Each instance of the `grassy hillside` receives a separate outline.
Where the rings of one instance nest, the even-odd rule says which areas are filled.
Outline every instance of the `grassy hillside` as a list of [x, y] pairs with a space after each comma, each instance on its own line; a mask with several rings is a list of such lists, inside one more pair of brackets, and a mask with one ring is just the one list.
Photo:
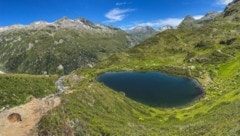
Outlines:
[[[169, 109], [155, 108], [144, 105], [131, 100], [124, 96], [124, 94], [115, 92], [94, 80], [93, 82], [92, 79], [99, 73], [107, 71], [124, 70], [131, 70], [131, 68], [126, 67], [120, 68], [116, 66], [115, 68], [94, 69], [82, 71], [77, 71], [88, 78], [72, 88], [73, 93], [62, 96], [63, 101], [61, 106], [54, 110], [47, 116], [42, 119], [39, 126], [39, 131], [40, 135], [69, 135], [73, 134], [92, 135], [172, 135], [239, 135], [240, 125], [239, 115], [240, 107], [239, 108], [240, 94], [239, 87], [240, 79], [239, 70], [240, 72], [239, 54], [238, 57], [232, 59], [226, 63], [222, 64], [217, 68], [220, 70], [214, 71], [218, 74], [212, 74], [211, 79], [213, 81], [208, 81], [210, 73], [216, 69], [203, 67], [199, 70], [206, 71], [201, 77], [193, 76], [193, 77], [199, 80], [205, 88], [206, 93], [204, 98], [184, 107], [173, 108]], [[177, 71], [167, 71], [170, 73], [175, 74], [179, 74]], [[141, 65], [146, 70], [158, 70], [152, 68], [150, 69]], [[185, 71], [181, 67], [177, 70]], [[138, 71], [143, 69], [133, 69]], [[159, 65], [159, 70], [161, 70]]]
[[[128, 52], [116, 54], [98, 64], [95, 68], [78, 70], [74, 73], [85, 77], [85, 79], [71, 87], [72, 93], [63, 95], [61, 106], [55, 109], [42, 119], [38, 128], [39, 135], [137, 135], [160, 135], [164, 136], [181, 135], [188, 136], [203, 135], [210, 136], [214, 135], [223, 136], [228, 135], [235, 136], [240, 135], [240, 92], [239, 88], [240, 80], [240, 28], [239, 11], [240, 1], [236, 0], [219, 16], [213, 21], [199, 28], [170, 30], [161, 33], [128, 51]], [[115, 92], [102, 84], [98, 83], [95, 79], [98, 74], [109, 71], [158, 71], [195, 78], [201, 83], [205, 90], [205, 97], [191, 104], [182, 107], [170, 108], [155, 108], [138, 103], [128, 98], [122, 93]]]
[[[121, 30], [106, 27], [102, 28], [90, 23], [84, 25], [84, 27], [91, 27], [86, 30], [82, 30], [82, 28], [77, 28], [69, 26], [65, 27], [57, 26], [58, 23], [71, 23], [63, 19], [53, 25], [46, 26], [42, 28], [31, 28], [15, 29], [7, 31], [0, 32], [0, 65], [4, 65], [5, 71], [13, 72], [35, 74], [41, 74], [45, 72], [52, 74], [66, 74], [78, 68], [93, 65], [97, 62], [107, 57], [113, 53], [123, 51], [131, 47], [134, 43], [130, 36]], [[81, 25], [81, 23], [77, 25]]]
[[56, 92], [57, 91], [55, 87], [55, 81], [57, 78], [57, 76], [48, 76], [50, 77], [42, 76], [27, 75], [15, 74], [0, 74], [0, 109], [4, 107], [11, 107], [19, 105], [24, 103], [28, 101], [32, 98], [34, 97], [36, 98], [40, 98]]

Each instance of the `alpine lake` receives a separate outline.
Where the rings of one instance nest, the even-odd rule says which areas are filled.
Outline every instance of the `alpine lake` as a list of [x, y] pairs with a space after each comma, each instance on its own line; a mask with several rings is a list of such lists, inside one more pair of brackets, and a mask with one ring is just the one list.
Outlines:
[[196, 80], [186, 77], [182, 77], [170, 75], [164, 73], [158, 72], [109, 72], [102, 74], [97, 77], [97, 81], [102, 83], [110, 88], [115, 91], [124, 93], [126, 97], [141, 103], [147, 105], [155, 107], [168, 108], [183, 106], [191, 103], [200, 98], [204, 93], [202, 88]]

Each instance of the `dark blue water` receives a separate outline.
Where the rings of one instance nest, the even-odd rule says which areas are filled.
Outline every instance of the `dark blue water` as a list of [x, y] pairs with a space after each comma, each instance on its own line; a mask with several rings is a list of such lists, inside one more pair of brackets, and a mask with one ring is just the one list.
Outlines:
[[203, 91], [199, 85], [196, 81], [189, 78], [174, 76], [169, 75], [158, 72], [147, 72], [143, 73], [137, 72], [109, 72], [101, 75], [97, 77], [97, 80], [102, 83], [116, 91], [120, 92], [120, 91], [124, 92], [126, 96], [138, 102], [148, 105], [156, 107], [173, 107], [185, 105], [192, 102], [198, 98], [203, 94]]

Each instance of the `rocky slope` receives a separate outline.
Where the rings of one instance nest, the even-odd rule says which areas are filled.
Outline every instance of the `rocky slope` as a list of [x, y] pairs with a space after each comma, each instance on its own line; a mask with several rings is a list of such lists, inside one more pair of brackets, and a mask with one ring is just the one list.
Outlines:
[[165, 31], [166, 30], [173, 29], [175, 28], [169, 25], [165, 25], [167, 26], [163, 26], [157, 29], [155, 29], [149, 26], [138, 26], [129, 30], [126, 31], [126, 32], [134, 37], [134, 39], [135, 39], [140, 43], [149, 38], [152, 37], [158, 33], [161, 32]]
[[128, 33], [134, 37], [139, 43], [155, 35], [156, 33], [157, 35], [157, 31], [151, 27], [147, 26], [138, 26], [134, 28], [126, 31]]
[[212, 21], [218, 16], [221, 14], [218, 12], [208, 12], [205, 16], [199, 19], [194, 19], [194, 18], [190, 16], [186, 16], [183, 21], [179, 24], [178, 28], [186, 28], [188, 29], [193, 28], [197, 28], [202, 26]]
[[166, 25], [164, 26], [163, 26], [157, 29], [159, 30], [156, 31], [162, 32], [166, 30], [169, 30], [174, 29], [176, 28], [170, 25]]
[[130, 35], [119, 29], [93, 23], [85, 19], [81, 18], [73, 20], [65, 17], [52, 23], [41, 21], [33, 23], [29, 25], [16, 25], [0, 28], [0, 66], [3, 67], [4, 71], [11, 72], [29, 73], [40, 74], [44, 73], [53, 74], [55, 73], [64, 74], [68, 73], [75, 69], [93, 65], [100, 60], [101, 60], [113, 53], [126, 50], [135, 45], [136, 42]]

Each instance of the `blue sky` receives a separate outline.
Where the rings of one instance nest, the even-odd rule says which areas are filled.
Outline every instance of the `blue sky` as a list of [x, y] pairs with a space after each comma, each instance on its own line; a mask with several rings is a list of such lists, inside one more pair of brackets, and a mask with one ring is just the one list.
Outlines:
[[5, 26], [15, 24], [22, 24], [26, 25], [36, 21], [43, 20], [50, 22], [53, 22], [58, 19], [66, 16], [72, 19], [83, 17], [94, 22], [123, 28], [130, 28], [135, 26], [144, 25], [149, 25], [155, 27], [159, 27], [165, 25], [177, 25], [186, 15], [190, 15], [198, 18], [210, 11], [223, 11], [225, 7], [231, 0], [0, 0], [0, 26]]

